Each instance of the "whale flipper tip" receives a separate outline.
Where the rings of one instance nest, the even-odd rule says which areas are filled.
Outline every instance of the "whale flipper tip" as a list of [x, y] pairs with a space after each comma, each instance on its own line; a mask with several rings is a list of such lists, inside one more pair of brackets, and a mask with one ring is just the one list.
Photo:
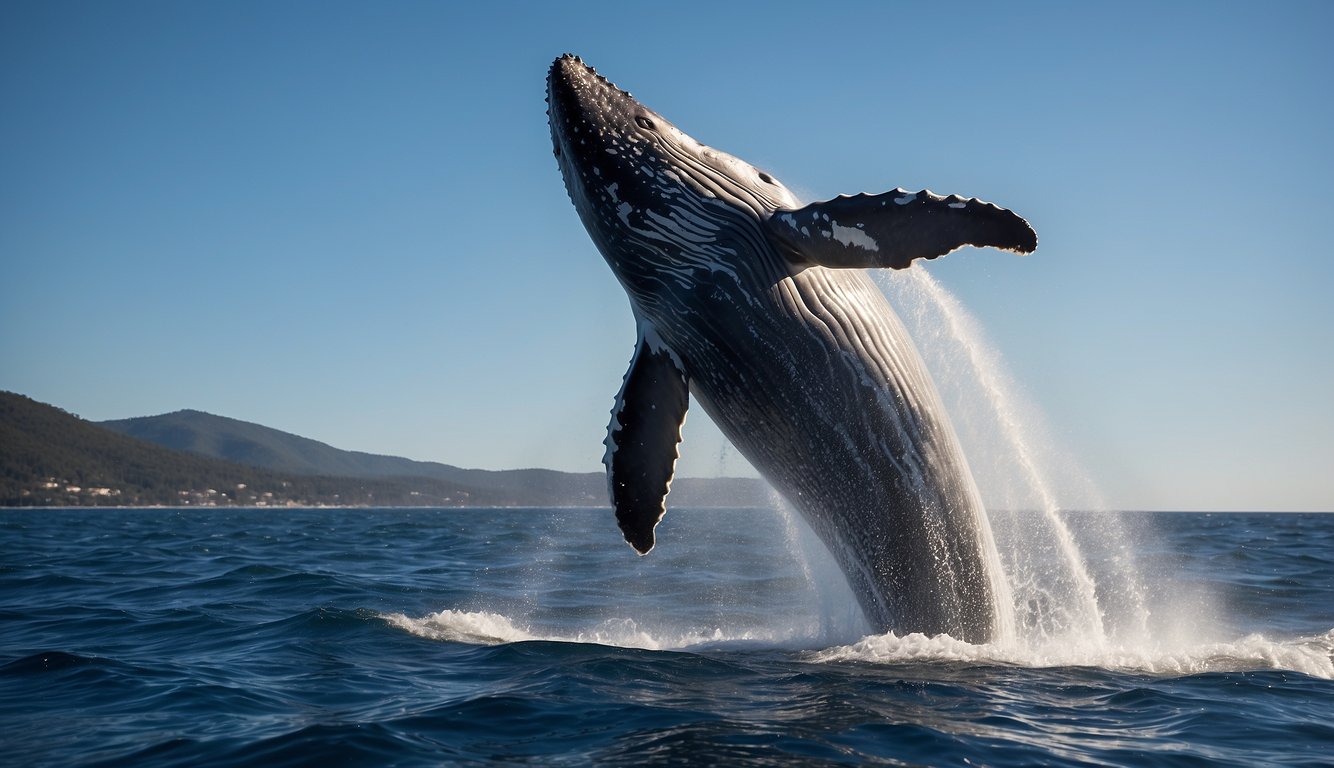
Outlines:
[[608, 474], [610, 496], [618, 524], [627, 542], [642, 556], [654, 547], [654, 529], [665, 514], [665, 499], [669, 491], [681, 437], [681, 429], [688, 405], [688, 384], [669, 351], [659, 346], [652, 334], [641, 328], [641, 337], [617, 398], [605, 443], [607, 450], [604, 459]]

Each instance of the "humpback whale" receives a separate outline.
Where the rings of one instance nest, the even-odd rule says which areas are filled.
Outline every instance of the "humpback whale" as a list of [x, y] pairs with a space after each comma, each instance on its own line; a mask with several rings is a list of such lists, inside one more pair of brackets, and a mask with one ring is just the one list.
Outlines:
[[986, 642], [1003, 630], [1011, 610], [989, 525], [964, 455], [916, 349], [867, 268], [906, 268], [916, 259], [933, 259], [965, 245], [1032, 252], [1038, 239], [1026, 221], [1010, 211], [976, 199], [897, 189], [879, 194], [860, 194], [804, 205], [770, 173], [698, 142], [569, 53], [555, 60], [547, 76], [547, 104], [553, 147], [568, 193], [586, 229], [630, 298], [638, 335], [632, 360], [615, 400], [605, 445], [610, 497], [623, 538], [642, 555], [654, 547], [654, 529], [664, 515], [686, 411], [693, 398], [732, 443], [808, 522], [839, 563], [867, 619], [878, 632], [945, 634], [971, 642]]

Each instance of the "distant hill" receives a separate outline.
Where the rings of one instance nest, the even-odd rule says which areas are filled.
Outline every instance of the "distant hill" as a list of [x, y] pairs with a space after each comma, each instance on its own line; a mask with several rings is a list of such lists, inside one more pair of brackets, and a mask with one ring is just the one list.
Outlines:
[[427, 476], [465, 472], [455, 467], [400, 458], [338, 449], [321, 442], [256, 424], [194, 410], [183, 410], [161, 415], [97, 422], [99, 426], [171, 449], [190, 452], [230, 461], [297, 473], [354, 476]]
[[[544, 469], [483, 470], [335, 448], [315, 440], [260, 425], [194, 410], [184, 410], [161, 415], [99, 422], [100, 426], [171, 449], [282, 472], [343, 477], [380, 478], [424, 477], [515, 500], [516, 504], [537, 506], [558, 505], [602, 506], [608, 504], [605, 472], [570, 473]], [[764, 506], [771, 503], [766, 484], [754, 478], [679, 478], [673, 482], [669, 503], [673, 506], [714, 506], [729, 507]]]
[[[0, 392], [0, 505], [204, 505], [265, 504], [400, 506], [607, 506], [606, 480], [603, 473], [568, 473], [545, 469], [481, 470], [338, 449], [320, 442], [250, 423], [190, 410], [164, 415], [94, 423], [17, 394]], [[673, 482], [670, 506], [762, 506], [770, 503], [766, 485], [753, 478], [682, 478]]]
[[168, 448], [282, 472], [345, 477], [425, 477], [482, 489], [522, 493], [535, 498], [555, 498], [592, 505], [606, 503], [606, 482], [603, 473], [566, 473], [542, 469], [492, 471], [461, 468], [445, 464], [338, 449], [321, 442], [252, 423], [192, 410], [184, 410], [162, 415], [100, 422], [99, 426]]
[[430, 478], [343, 478], [272, 471], [156, 446], [103, 428], [54, 407], [14, 393], [0, 392], [0, 506], [252, 505], [318, 505], [449, 506], [509, 503], [502, 494]]

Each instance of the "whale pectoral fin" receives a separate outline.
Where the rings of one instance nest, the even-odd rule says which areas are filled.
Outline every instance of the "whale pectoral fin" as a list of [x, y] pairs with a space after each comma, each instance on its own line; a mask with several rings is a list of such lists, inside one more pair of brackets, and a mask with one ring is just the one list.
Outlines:
[[608, 448], [603, 460], [607, 468], [610, 494], [618, 524], [627, 542], [641, 554], [647, 554], [654, 545], [654, 529], [665, 513], [665, 499], [672, 479], [688, 403], [687, 380], [665, 348], [654, 349], [642, 336], [614, 406], [605, 444]]
[[778, 210], [765, 222], [769, 233], [793, 260], [837, 268], [906, 268], [916, 258], [934, 259], [965, 245], [1000, 248], [1026, 254], [1036, 249], [1037, 235], [1023, 218], [1008, 210], [983, 201], [955, 196], [942, 197], [927, 191], [912, 193], [900, 189], [877, 195], [842, 196], [795, 210]]

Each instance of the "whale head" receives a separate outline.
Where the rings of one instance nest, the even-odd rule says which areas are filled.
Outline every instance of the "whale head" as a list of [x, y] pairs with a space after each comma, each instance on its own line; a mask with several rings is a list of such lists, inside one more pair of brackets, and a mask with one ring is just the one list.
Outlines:
[[719, 221], [749, 218], [751, 228], [780, 208], [799, 207], [794, 195], [771, 175], [731, 155], [703, 145], [603, 77], [577, 57], [567, 54], [555, 60], [548, 73], [548, 113], [555, 154], [569, 195], [596, 245], [632, 294], [641, 278], [665, 269], [718, 268], [727, 261], [728, 250], [718, 235]]

